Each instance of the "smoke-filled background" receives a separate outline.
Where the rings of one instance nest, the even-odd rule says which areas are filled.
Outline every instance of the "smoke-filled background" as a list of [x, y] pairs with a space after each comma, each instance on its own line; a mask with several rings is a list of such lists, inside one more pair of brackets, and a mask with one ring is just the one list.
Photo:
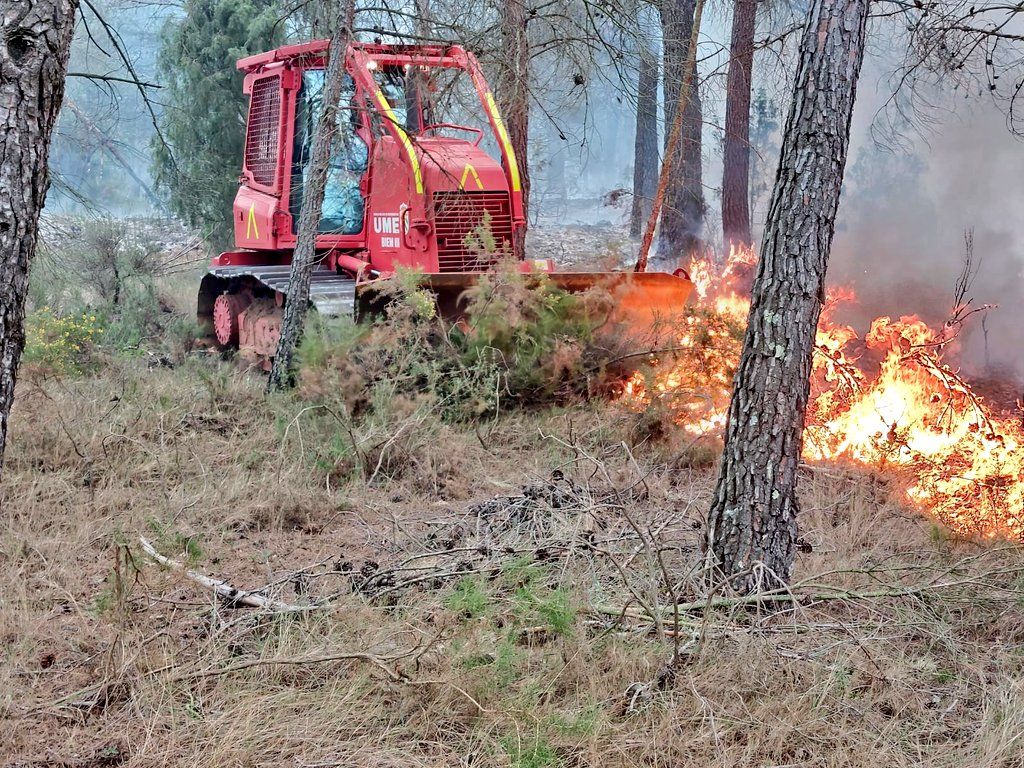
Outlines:
[[[829, 273], [830, 283], [852, 285], [860, 301], [839, 315], [864, 333], [872, 317], [918, 314], [931, 323], [942, 323], [952, 308], [955, 281], [964, 266], [966, 234], [973, 240], [974, 279], [967, 295], [976, 304], [999, 304], [998, 309], [971, 317], [962, 334], [961, 362], [971, 374], [1024, 375], [1018, 351], [1024, 338], [1024, 324], [1018, 318], [1024, 262], [1024, 144], [1009, 130], [1003, 106], [982, 88], [952, 91], [938, 83], [917, 86], [919, 99], [908, 100], [894, 77], [905, 55], [879, 30], [861, 78], [844, 190]], [[531, 222], [557, 240], [559, 226], [578, 225], [623, 239], [632, 184], [636, 69], [610, 52], [597, 55], [579, 75], [538, 62], [533, 85], [538, 99], [531, 115], [531, 167], [534, 183]], [[49, 203], [51, 211], [139, 216], [164, 216], [149, 193], [161, 194], [153, 175], [154, 129], [165, 106], [160, 89], [151, 89], [147, 106], [134, 85], [72, 77], [67, 93], [76, 110], [64, 109], [53, 153], [56, 178]], [[751, 128], [753, 221], [757, 241], [770, 195], [780, 137], [786, 118], [796, 36], [756, 55]], [[701, 89], [704, 110], [703, 177], [708, 208], [704, 234], [709, 247], [721, 250], [720, 214], [721, 148], [730, 20], [728, 10], [709, 5], [699, 49]], [[175, 4], [145, 5], [111, 2], [102, 7], [129, 55], [137, 78], [160, 86], [159, 52], [167, 33], [156, 32], [182, 16]], [[124, 72], [82, 30], [74, 50], [71, 72]], [[659, 26], [651, 13], [637, 21], [655, 49], [660, 51]], [[126, 164], [139, 179], [126, 178]]]
[[998, 308], [971, 316], [962, 330], [960, 361], [970, 374], [1022, 375], [1020, 350], [1024, 331], [1020, 316], [1024, 262], [1024, 229], [1020, 213], [1024, 208], [1024, 143], [1008, 129], [1005, 114], [987, 98], [942, 98], [924, 119], [904, 124], [895, 138], [885, 124], [892, 92], [885, 61], [877, 57], [866, 64], [854, 117], [851, 153], [829, 271], [830, 282], [854, 285], [859, 299], [855, 310], [844, 313], [863, 330], [872, 317], [917, 314], [934, 325], [949, 317], [954, 299], [954, 287], [971, 249], [974, 276], [965, 297], [976, 305], [999, 304]]

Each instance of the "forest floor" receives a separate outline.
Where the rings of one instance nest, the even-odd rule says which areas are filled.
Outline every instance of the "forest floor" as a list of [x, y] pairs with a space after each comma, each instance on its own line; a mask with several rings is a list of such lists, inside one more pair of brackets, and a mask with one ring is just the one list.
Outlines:
[[[326, 434], [311, 421], [316, 409], [293, 396], [264, 398], [262, 374], [195, 352], [178, 360], [115, 356], [85, 375], [53, 376], [26, 368], [20, 381], [0, 494], [0, 766], [515, 766], [1024, 766], [1024, 550], [1011, 542], [956, 539], [926, 516], [901, 506], [890, 477], [831, 465], [807, 466], [802, 474], [801, 546], [791, 593], [754, 601], [720, 593], [709, 603], [701, 574], [701, 533], [714, 477], [715, 444], [651, 428], [642, 414], [606, 401], [511, 412], [461, 427], [401, 414], [372, 436], [379, 458], [342, 471], [325, 457], [351, 434]], [[181, 569], [158, 564], [144, 549], [143, 539], [180, 566], [273, 600], [270, 610], [220, 600]]]

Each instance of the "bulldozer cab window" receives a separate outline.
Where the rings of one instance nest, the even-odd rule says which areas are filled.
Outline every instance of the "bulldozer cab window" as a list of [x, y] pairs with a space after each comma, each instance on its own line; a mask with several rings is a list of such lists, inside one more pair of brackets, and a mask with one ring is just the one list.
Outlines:
[[479, 137], [479, 147], [494, 159], [500, 162], [501, 152], [471, 78], [463, 70], [435, 68], [426, 73], [420, 93], [424, 109], [424, 128], [421, 134], [427, 137], [452, 138], [474, 141]]
[[[398, 128], [406, 129], [409, 119], [407, 105], [404, 69], [397, 67], [388, 66], [374, 71], [374, 79], [388, 103]], [[379, 138], [387, 134], [387, 129], [383, 120], [390, 119], [382, 115], [379, 110], [373, 109], [371, 113], [371, 124], [374, 137]]]
[[[332, 143], [332, 149], [318, 231], [325, 234], [358, 234], [363, 228], [365, 202], [360, 193], [360, 180], [366, 170], [368, 161], [368, 148], [365, 142], [356, 132], [360, 125], [359, 111], [353, 108], [354, 82], [350, 76], [346, 76], [342, 90]], [[298, 222], [305, 182], [308, 174], [316, 125], [322, 112], [322, 97], [325, 75], [324, 70], [305, 70], [303, 74], [301, 87], [297, 98], [290, 206], [293, 222]]]

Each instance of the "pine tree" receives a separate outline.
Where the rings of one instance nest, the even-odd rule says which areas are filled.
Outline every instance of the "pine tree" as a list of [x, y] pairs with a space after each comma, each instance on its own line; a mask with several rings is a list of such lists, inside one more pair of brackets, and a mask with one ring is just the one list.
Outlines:
[[172, 210], [220, 246], [230, 240], [231, 206], [237, 189], [243, 149], [247, 101], [242, 93], [243, 75], [236, 68], [237, 59], [276, 47], [283, 42], [280, 10], [274, 0], [185, 0], [183, 18], [168, 30], [158, 60], [164, 90], [160, 92], [165, 105], [161, 128], [169, 146], [154, 141], [154, 175], [158, 185], [168, 196]]
[[313, 135], [309, 169], [301, 206], [297, 231], [297, 241], [290, 268], [290, 274], [279, 342], [267, 385], [267, 392], [282, 390], [291, 383], [291, 364], [304, 330], [304, 324], [309, 302], [311, 278], [316, 262], [316, 238], [323, 204], [325, 188], [346, 70], [346, 57], [352, 35], [355, 13], [355, 0], [339, 0], [336, 4], [336, 19], [330, 45], [322, 95], [322, 110]]
[[750, 165], [750, 119], [754, 41], [757, 0], [735, 0], [734, 4], [729, 64], [727, 80], [722, 193], [722, 219], [724, 243], [748, 247], [752, 244], [751, 221], [749, 205]]
[[48, 187], [48, 161], [50, 140], [63, 97], [70, 50], [78, 5], [77, 0], [19, 0], [4, 4], [3, 44], [0, 48], [0, 464], [3, 457], [18, 368], [25, 341], [24, 320], [29, 268], [36, 251], [39, 217]]
[[777, 588], [789, 582], [795, 555], [798, 510], [797, 485], [817, 323], [824, 300], [824, 283], [845, 167], [856, 88], [865, 51], [870, 0], [813, 0], [807, 13], [793, 93], [753, 290], [749, 319], [731, 401], [718, 481], [707, 525], [707, 544], [710, 563], [741, 593]]
[[[530, 50], [528, 31], [528, 24], [533, 12], [529, 5], [529, 0], [500, 0], [500, 27], [502, 59], [504, 63], [496, 94], [511, 146], [517, 162], [520, 181], [524, 215], [529, 216], [530, 189], [531, 185], [528, 160], [529, 130], [530, 76], [529, 72]], [[525, 229], [516, 231], [513, 248], [518, 257], [525, 253]]]
[[[654, 53], [642, 38], [638, 58], [637, 107], [635, 122], [633, 196], [630, 220], [630, 237], [636, 239], [640, 237], [646, 220], [649, 215], [658, 180], [658, 172], [660, 163], [658, 143], [658, 89], [660, 78], [659, 66]], [[638, 25], [638, 37], [643, 31]]]
[[[689, 52], [697, 0], [666, 0], [660, 5], [663, 31], [663, 64], [662, 68], [666, 126], [672, 126], [686, 78], [690, 77], [691, 82], [683, 111], [680, 137], [670, 162], [672, 168], [662, 210], [658, 255], [668, 263], [675, 265], [686, 262], [702, 248], [702, 234], [706, 207], [702, 179], [702, 109], [696, 60]], [[665, 128], [665, 155], [669, 155], [670, 130]]]

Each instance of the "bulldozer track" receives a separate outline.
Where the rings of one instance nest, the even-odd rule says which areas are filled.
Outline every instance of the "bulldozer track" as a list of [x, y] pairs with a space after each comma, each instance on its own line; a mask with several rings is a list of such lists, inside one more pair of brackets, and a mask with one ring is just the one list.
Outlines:
[[[310, 301], [321, 315], [338, 317], [354, 315], [356, 288], [356, 280], [330, 270], [318, 269], [312, 273], [310, 288]], [[290, 265], [282, 266], [258, 266], [218, 267], [210, 270], [208, 274], [224, 279], [243, 277], [252, 277], [263, 285], [272, 290], [286, 294], [290, 281]]]

